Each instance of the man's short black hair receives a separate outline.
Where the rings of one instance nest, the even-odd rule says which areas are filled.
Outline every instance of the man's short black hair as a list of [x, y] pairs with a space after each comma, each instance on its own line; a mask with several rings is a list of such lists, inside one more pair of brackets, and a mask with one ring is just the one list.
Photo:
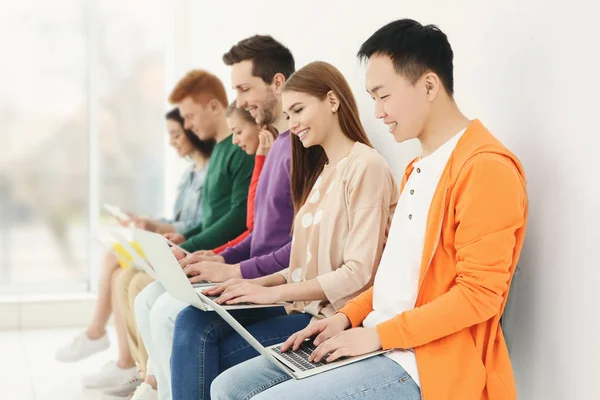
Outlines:
[[295, 62], [292, 54], [289, 49], [269, 35], [255, 35], [239, 42], [223, 55], [223, 60], [226, 65], [230, 66], [250, 59], [253, 63], [253, 75], [261, 78], [267, 84], [272, 84], [275, 74], [280, 73], [287, 79], [295, 72]]
[[376, 31], [361, 47], [357, 55], [359, 59], [364, 60], [378, 54], [390, 56], [397, 72], [414, 84], [427, 72], [433, 72], [438, 75], [449, 95], [453, 95], [454, 91], [453, 70], [453, 52], [446, 35], [435, 25], [422, 26], [419, 22], [409, 19], [402, 19], [390, 23]]

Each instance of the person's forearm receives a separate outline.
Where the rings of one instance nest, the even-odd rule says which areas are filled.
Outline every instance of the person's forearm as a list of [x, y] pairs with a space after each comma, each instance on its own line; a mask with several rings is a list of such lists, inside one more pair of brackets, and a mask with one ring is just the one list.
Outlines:
[[249, 259], [251, 254], [252, 234], [249, 234], [246, 238], [236, 245], [225, 250], [221, 253], [226, 263], [231, 264], [237, 264], [245, 260]]
[[176, 231], [174, 225], [170, 224], [161, 223], [157, 223], [156, 228], [156, 233], [162, 234], [171, 233], [176, 233]]
[[267, 287], [272, 287], [286, 284], [286, 280], [285, 279], [281, 274], [277, 273], [269, 275], [258, 278], [256, 278], [249, 280], [249, 281], [256, 284]]
[[280, 285], [273, 289], [277, 291], [279, 301], [285, 301], [289, 302], [298, 301], [315, 301], [328, 300], [320, 284], [316, 279], [313, 279], [308, 281], [304, 282]]
[[272, 274], [277, 273], [288, 267], [290, 258], [291, 248], [291, 238], [285, 245], [271, 253], [256, 257], [251, 258], [241, 262], [241, 271], [244, 278], [249, 279]]

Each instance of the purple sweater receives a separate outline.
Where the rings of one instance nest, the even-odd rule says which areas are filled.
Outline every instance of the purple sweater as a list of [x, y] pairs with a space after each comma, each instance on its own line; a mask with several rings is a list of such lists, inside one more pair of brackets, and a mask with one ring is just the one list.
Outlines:
[[250, 279], [268, 275], [289, 267], [289, 262], [291, 250], [291, 230], [294, 212], [291, 198], [290, 177], [291, 147], [290, 132], [286, 131], [278, 136], [266, 158], [265, 163], [259, 179], [256, 193], [254, 209], [254, 229], [248, 237], [237, 245], [224, 251], [222, 255], [228, 264], [241, 264], [241, 273], [244, 278]]

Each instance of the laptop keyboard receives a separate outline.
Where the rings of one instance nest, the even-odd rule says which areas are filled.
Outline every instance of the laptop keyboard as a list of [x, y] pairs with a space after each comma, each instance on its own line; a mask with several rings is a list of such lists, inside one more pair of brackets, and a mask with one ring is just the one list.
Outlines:
[[313, 343], [313, 340], [307, 340], [301, 344], [297, 351], [293, 351], [289, 350], [285, 352], [281, 352], [280, 347], [273, 347], [272, 350], [285, 359], [301, 370], [304, 371], [310, 370], [319, 367], [324, 366], [328, 364], [324, 357], [320, 362], [309, 362], [308, 359], [311, 354], [316, 348]]

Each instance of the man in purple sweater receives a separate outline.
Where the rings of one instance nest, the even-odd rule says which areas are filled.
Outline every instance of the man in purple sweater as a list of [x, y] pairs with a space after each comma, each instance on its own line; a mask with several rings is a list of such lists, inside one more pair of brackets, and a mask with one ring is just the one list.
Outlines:
[[[281, 100], [281, 89], [286, 80], [294, 71], [294, 59], [289, 50], [271, 37], [258, 35], [243, 40], [231, 48], [223, 57], [224, 62], [232, 68], [232, 83], [237, 92], [237, 106], [249, 111], [259, 125], [272, 124], [282, 133], [274, 143], [267, 157], [258, 185], [255, 202], [255, 221], [253, 233], [238, 245], [225, 251], [221, 256], [212, 256], [206, 261], [186, 266], [187, 275], [196, 275], [193, 280], [224, 281], [233, 278], [252, 279], [275, 273], [289, 266], [293, 212], [290, 187], [290, 161], [291, 145], [287, 122], [283, 116]], [[175, 324], [171, 358], [171, 383], [173, 399], [209, 399], [210, 384], [221, 371], [259, 354], [237, 335], [231, 335], [233, 329], [215, 313], [201, 311], [193, 307], [187, 307], [178, 314]], [[252, 332], [253, 336], [265, 345], [277, 344], [307, 324], [304, 319], [295, 320], [286, 319], [285, 327], [278, 332], [283, 334], [275, 337], [267, 330], [260, 332], [259, 321], [287, 315], [282, 307], [234, 310], [230, 313], [241, 323], [259, 328]]]
[[288, 267], [291, 247], [291, 229], [294, 213], [290, 189], [290, 172], [291, 150], [290, 135], [289, 131], [285, 131], [275, 140], [267, 157], [259, 179], [256, 193], [254, 210], [254, 229], [248, 237], [235, 246], [229, 248], [219, 255], [199, 256], [191, 256], [184, 268], [192, 283], [207, 280], [213, 282], [221, 282], [231, 279], [238, 278], [251, 279], [271, 274]]
[[202, 281], [221, 282], [231, 279], [251, 279], [271, 274], [288, 267], [291, 248], [291, 228], [293, 220], [293, 205], [291, 201], [290, 178], [290, 169], [291, 147], [288, 123], [284, 116], [281, 103], [281, 90], [286, 80], [294, 71], [294, 60], [290, 51], [271, 37], [257, 35], [241, 41], [230, 49], [223, 57], [225, 64], [232, 67], [232, 84], [237, 93], [237, 106], [249, 111], [259, 125], [272, 125], [281, 133], [274, 143], [268, 155], [260, 177], [255, 199], [254, 230], [244, 241], [218, 255], [192, 255], [181, 262], [192, 283]]

